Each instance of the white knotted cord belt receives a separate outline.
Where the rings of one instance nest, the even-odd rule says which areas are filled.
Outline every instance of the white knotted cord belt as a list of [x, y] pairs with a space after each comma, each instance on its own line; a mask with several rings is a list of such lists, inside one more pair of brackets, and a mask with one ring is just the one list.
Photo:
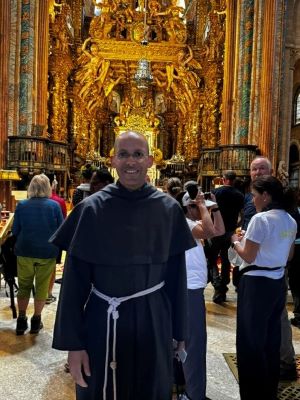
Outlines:
[[117, 366], [116, 355], [116, 340], [117, 320], [119, 316], [118, 307], [121, 303], [131, 299], [144, 296], [154, 292], [160, 289], [164, 286], [165, 282], [163, 281], [158, 284], [152, 287], [142, 291], [135, 293], [132, 295], [118, 298], [114, 297], [110, 297], [100, 292], [94, 287], [92, 288], [92, 292], [100, 298], [108, 302], [109, 306], [107, 310], [107, 325], [106, 346], [105, 369], [104, 381], [103, 390], [103, 400], [106, 400], [106, 394], [108, 374], [109, 343], [110, 333], [110, 316], [113, 320], [113, 346], [112, 355], [113, 359], [110, 363], [110, 366], [113, 371], [113, 384], [114, 400], [117, 400], [116, 385], [116, 370]]

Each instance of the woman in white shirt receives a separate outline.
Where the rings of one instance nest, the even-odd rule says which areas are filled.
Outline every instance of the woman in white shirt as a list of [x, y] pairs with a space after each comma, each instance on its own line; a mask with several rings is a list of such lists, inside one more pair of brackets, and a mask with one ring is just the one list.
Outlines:
[[[195, 400], [203, 400], [207, 399], [206, 394], [206, 345], [207, 341], [206, 326], [206, 315], [204, 296], [204, 290], [207, 284], [207, 265], [203, 247], [201, 240], [224, 234], [225, 230], [221, 214], [215, 202], [204, 201], [204, 193], [199, 193], [193, 201], [187, 192], [177, 198], [183, 208], [187, 221], [197, 245], [197, 246], [185, 252], [186, 260], [188, 296], [188, 337], [185, 343], [187, 357], [183, 365], [186, 384], [186, 392], [188, 399]], [[210, 210], [214, 217], [212, 221], [210, 212], [208, 211], [207, 204], [211, 206]]]
[[232, 245], [238, 254], [249, 266], [242, 268], [243, 275], [240, 280], [238, 288], [237, 317], [237, 359], [241, 400], [255, 399], [272, 400], [277, 399], [277, 391], [279, 379], [280, 361], [281, 325], [280, 318], [285, 305], [286, 287], [284, 275], [284, 268], [292, 254], [297, 228], [296, 222], [287, 212], [291, 205], [287, 204], [288, 197], [285, 197], [281, 182], [277, 178], [270, 176], [262, 176], [255, 179], [252, 184], [253, 201], [258, 213], [253, 216], [246, 231], [244, 245], [240, 244], [241, 236], [234, 234], [232, 238]]

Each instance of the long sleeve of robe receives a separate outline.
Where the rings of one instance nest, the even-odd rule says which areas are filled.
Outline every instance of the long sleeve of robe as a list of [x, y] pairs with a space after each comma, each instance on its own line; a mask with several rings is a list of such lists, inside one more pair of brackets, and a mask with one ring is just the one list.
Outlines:
[[[78, 205], [52, 239], [53, 243], [68, 251], [55, 326], [53, 346], [61, 350], [86, 350], [89, 354], [93, 377], [88, 378], [89, 383], [88, 396], [82, 388], [77, 388], [77, 399], [98, 399], [102, 389], [106, 346], [106, 321], [108, 304], [91, 292], [92, 285], [101, 292], [111, 297], [127, 296], [154, 286], [163, 281], [164, 287], [148, 295], [126, 301], [118, 307], [119, 317], [117, 321], [117, 391], [121, 400], [166, 400], [171, 398], [172, 376], [172, 338], [183, 341], [186, 335], [187, 297], [185, 259], [185, 250], [195, 245], [180, 206], [172, 199], [149, 186], [135, 192], [130, 192], [117, 185], [109, 185], [106, 189], [91, 196]], [[111, 399], [111, 385], [108, 385], [108, 399]]]

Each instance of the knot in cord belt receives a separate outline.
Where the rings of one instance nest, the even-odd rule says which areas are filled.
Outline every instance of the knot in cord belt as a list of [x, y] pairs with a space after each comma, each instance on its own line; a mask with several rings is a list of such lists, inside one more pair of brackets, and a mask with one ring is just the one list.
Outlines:
[[94, 286], [91, 291], [100, 298], [106, 301], [109, 305], [107, 312], [107, 325], [106, 346], [105, 369], [104, 381], [103, 390], [103, 400], [106, 400], [106, 393], [108, 374], [109, 343], [110, 333], [110, 316], [113, 320], [113, 341], [112, 356], [113, 360], [110, 362], [110, 366], [113, 371], [113, 384], [114, 400], [117, 400], [116, 385], [116, 370], [117, 366], [116, 355], [116, 340], [117, 320], [119, 317], [119, 312], [117, 309], [121, 303], [131, 299], [144, 296], [154, 292], [158, 290], [164, 286], [165, 282], [163, 281], [158, 284], [152, 287], [142, 291], [135, 293], [132, 295], [118, 298], [114, 297], [110, 297], [98, 291]]

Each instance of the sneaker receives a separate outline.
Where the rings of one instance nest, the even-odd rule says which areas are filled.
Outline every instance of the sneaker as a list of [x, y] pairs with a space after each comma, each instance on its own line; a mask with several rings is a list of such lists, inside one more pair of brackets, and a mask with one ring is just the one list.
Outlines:
[[38, 334], [41, 329], [43, 328], [43, 324], [41, 320], [41, 316], [33, 316], [31, 319], [31, 327], [30, 334]]
[[26, 330], [28, 329], [28, 325], [27, 318], [26, 316], [19, 316], [17, 319], [16, 331], [16, 335], [23, 335]]
[[45, 302], [45, 304], [50, 304], [56, 301], [56, 297], [51, 294], [52, 295], [49, 295]]
[[226, 301], [226, 294], [218, 291], [215, 291], [215, 292], [212, 299], [214, 303], [219, 304], [220, 304]]

